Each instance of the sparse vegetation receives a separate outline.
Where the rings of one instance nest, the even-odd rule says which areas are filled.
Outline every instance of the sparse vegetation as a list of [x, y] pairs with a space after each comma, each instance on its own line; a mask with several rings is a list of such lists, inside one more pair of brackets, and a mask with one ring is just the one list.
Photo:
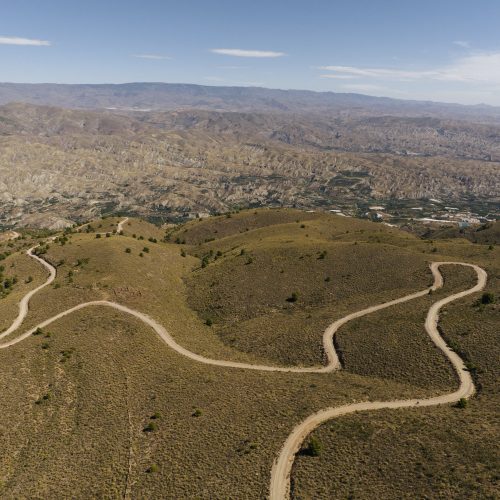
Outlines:
[[[171, 351], [145, 326], [118, 312], [99, 306], [71, 313], [32, 337], [0, 353], [2, 373], [10, 383], [3, 388], [0, 409], [4, 421], [16, 422], [29, 393], [33, 411], [23, 412], [23, 426], [12, 426], [0, 452], [0, 461], [7, 465], [3, 495], [38, 494], [46, 470], [51, 469], [54, 478], [42, 493], [46, 496], [71, 496], [76, 487], [94, 497], [111, 497], [123, 494], [123, 477], [129, 466], [127, 449], [132, 438], [136, 462], [132, 471], [132, 496], [184, 498], [199, 495], [199, 482], [190, 480], [194, 471], [215, 497], [226, 498], [236, 491], [246, 498], [266, 497], [267, 479], [262, 479], [293, 425], [319, 409], [357, 401], [427, 396], [456, 387], [445, 361], [426, 344], [422, 326], [428, 304], [451, 291], [470, 287], [470, 276], [455, 269], [445, 273], [445, 289], [398, 308], [350, 330], [347, 324], [338, 337], [347, 369], [330, 375], [274, 373], [219, 369], [192, 362]], [[107, 298], [144, 312], [163, 324], [180, 345], [213, 358], [306, 366], [321, 363], [321, 334], [330, 322], [352, 311], [429, 286], [425, 243], [408, 234], [387, 231], [367, 222], [307, 214], [308, 242], [295, 221], [303, 215], [296, 211], [256, 211], [202, 221], [187, 225], [185, 254], [207, 256], [208, 266], [201, 271], [194, 258], [182, 258], [178, 245], [161, 243], [141, 263], [123, 254], [127, 244], [136, 256], [142, 244], [113, 237], [104, 244], [85, 232], [72, 235], [72, 244], [51, 244], [45, 258], [58, 264], [59, 289], [48, 287], [34, 299], [25, 325], [26, 331], [50, 316], [83, 301]], [[466, 353], [478, 380], [479, 397], [468, 402], [465, 413], [449, 405], [425, 409], [350, 415], [323, 425], [312, 436], [320, 442], [320, 453], [313, 459], [300, 453], [292, 476], [295, 496], [316, 498], [368, 494], [375, 497], [403, 497], [408, 490], [419, 496], [493, 496], [493, 486], [497, 363], [497, 307], [485, 307], [481, 313], [471, 306], [482, 296], [478, 294], [449, 305], [440, 320], [449, 343]], [[16, 250], [2, 262], [8, 270], [15, 261], [18, 289], [1, 302], [0, 319], [7, 325], [16, 314], [19, 296], [45, 280], [45, 271]], [[434, 260], [454, 257], [483, 265], [489, 272], [488, 290], [498, 295], [496, 252], [486, 252], [486, 246], [440, 241]], [[131, 219], [133, 230], [149, 239], [155, 229]], [[292, 305], [285, 301], [298, 290], [298, 301]], [[37, 447], [24, 447], [25, 439], [36, 440]], [[207, 318], [213, 319], [212, 329], [204, 327]], [[23, 467], [18, 467], [19, 449], [22, 453]], [[368, 242], [377, 233], [381, 243]], [[254, 265], [242, 266], [251, 255]], [[41, 421], [45, 432], [36, 431]], [[151, 422], [158, 427], [145, 431]], [[438, 383], [430, 383], [430, 372]]]

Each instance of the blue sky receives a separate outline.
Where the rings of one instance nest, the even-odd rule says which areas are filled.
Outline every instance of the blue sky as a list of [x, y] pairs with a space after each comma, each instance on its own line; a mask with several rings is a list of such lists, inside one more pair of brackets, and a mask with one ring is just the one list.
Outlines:
[[343, 0], [270, 0], [266, 1], [214, 0], [140, 0], [0, 0], [0, 81], [24, 82], [95, 83], [119, 83], [135, 81], [183, 82], [210, 85], [247, 85], [343, 92], [353, 92], [410, 99], [427, 99], [451, 102], [500, 104], [500, 0]]

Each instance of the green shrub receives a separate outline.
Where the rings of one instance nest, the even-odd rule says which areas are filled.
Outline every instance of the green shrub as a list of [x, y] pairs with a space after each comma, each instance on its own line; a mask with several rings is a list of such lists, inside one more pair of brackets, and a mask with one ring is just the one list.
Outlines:
[[154, 422], [150, 422], [144, 427], [143, 431], [148, 433], [153, 432], [157, 430], [157, 424]]
[[322, 448], [321, 442], [314, 436], [312, 436], [309, 441], [307, 446], [304, 453], [310, 456], [315, 457], [320, 456]]
[[287, 298], [286, 301], [289, 302], [293, 303], [297, 301], [298, 299], [298, 294], [297, 292], [293, 292], [290, 297]]
[[494, 303], [495, 302], [495, 298], [493, 293], [491, 292], [484, 292], [481, 297], [480, 302], [485, 305]]

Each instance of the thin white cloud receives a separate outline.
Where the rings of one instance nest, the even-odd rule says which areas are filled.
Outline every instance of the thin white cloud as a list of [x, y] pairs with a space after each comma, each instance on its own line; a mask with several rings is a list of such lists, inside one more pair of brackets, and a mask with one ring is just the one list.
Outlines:
[[50, 46], [51, 42], [43, 40], [35, 39], [31, 39], [19, 37], [0, 37], [0, 45], [6, 45], [29, 46]]
[[322, 77], [335, 78], [342, 78], [346, 76], [360, 79], [393, 80], [404, 81], [425, 80], [455, 82], [472, 83], [500, 84], [500, 52], [490, 52], [488, 53], [476, 53], [465, 56], [448, 65], [436, 69], [412, 70], [393, 68], [367, 68], [348, 66], [323, 66], [318, 69], [325, 71], [330, 71], [332, 76], [322, 75]]
[[252, 50], [234, 49], [219, 48], [215, 49], [211, 49], [211, 52], [218, 54], [232, 56], [236, 57], [257, 58], [275, 58], [285, 56], [286, 54], [282, 52], [270, 51]]
[[336, 77], [343, 78], [347, 77], [351, 78], [358, 77], [386, 78], [407, 79], [414, 79], [430, 77], [434, 75], [435, 71], [413, 71], [396, 69], [376, 68], [364, 68], [348, 66], [323, 66], [318, 69], [335, 72], [329, 77]]
[[321, 78], [334, 79], [343, 80], [347, 80], [356, 78], [356, 76], [351, 74], [324, 74], [320, 75]]
[[168, 56], [163, 55], [151, 54], [134, 54], [133, 57], [137, 58], [153, 60], [170, 60], [173, 58]]
[[453, 41], [453, 45], [454, 44], [463, 48], [468, 49], [471, 47], [471, 43], [469, 41], [455, 40], [457, 41]]

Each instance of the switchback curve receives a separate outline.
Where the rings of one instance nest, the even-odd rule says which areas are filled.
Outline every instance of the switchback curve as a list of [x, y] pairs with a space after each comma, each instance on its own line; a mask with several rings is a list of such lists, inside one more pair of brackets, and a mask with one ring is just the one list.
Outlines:
[[[333, 344], [333, 338], [337, 330], [347, 322], [379, 310], [423, 296], [443, 286], [443, 279], [439, 269], [442, 265], [458, 265], [470, 267], [475, 270], [477, 277], [477, 284], [469, 289], [446, 297], [434, 303], [429, 309], [425, 323], [425, 329], [437, 347], [441, 349], [454, 368], [460, 381], [459, 388], [454, 392], [430, 398], [403, 400], [354, 403], [322, 410], [312, 415], [294, 428], [284, 444], [272, 467], [269, 494], [271, 500], [282, 500], [290, 497], [290, 476], [294, 458], [308, 434], [327, 420], [350, 413], [361, 411], [418, 406], [430, 406], [455, 402], [462, 398], [469, 398], [474, 394], [475, 388], [470, 374], [466, 369], [463, 360], [446, 345], [437, 328], [439, 310], [448, 303], [484, 289], [488, 274], [480, 267], [472, 264], [457, 262], [434, 262], [429, 265], [434, 278], [434, 286], [397, 299], [352, 313], [332, 323], [323, 333], [323, 345], [327, 358], [327, 363], [320, 367], [286, 367], [259, 365], [222, 360], [211, 359], [192, 352], [178, 344], [162, 325], [146, 314], [114, 302], [103, 300], [81, 303], [46, 320], [19, 336], [0, 344], [0, 349], [4, 349], [16, 344], [29, 337], [38, 328], [43, 328], [57, 320], [79, 310], [93, 306], [101, 306], [110, 307], [133, 316], [150, 326], [167, 345], [178, 353], [194, 361], [215, 366], [263, 371], [317, 373], [331, 372], [340, 368], [339, 360]], [[43, 265], [50, 272], [46, 282], [25, 295], [19, 305], [19, 314], [10, 327], [0, 335], [0, 339], [10, 335], [20, 327], [28, 312], [29, 301], [33, 295], [54, 281], [57, 270], [49, 263], [33, 253], [34, 247], [28, 250], [27, 254]], [[126, 218], [118, 224], [118, 231], [122, 230], [123, 224], [129, 219]]]

